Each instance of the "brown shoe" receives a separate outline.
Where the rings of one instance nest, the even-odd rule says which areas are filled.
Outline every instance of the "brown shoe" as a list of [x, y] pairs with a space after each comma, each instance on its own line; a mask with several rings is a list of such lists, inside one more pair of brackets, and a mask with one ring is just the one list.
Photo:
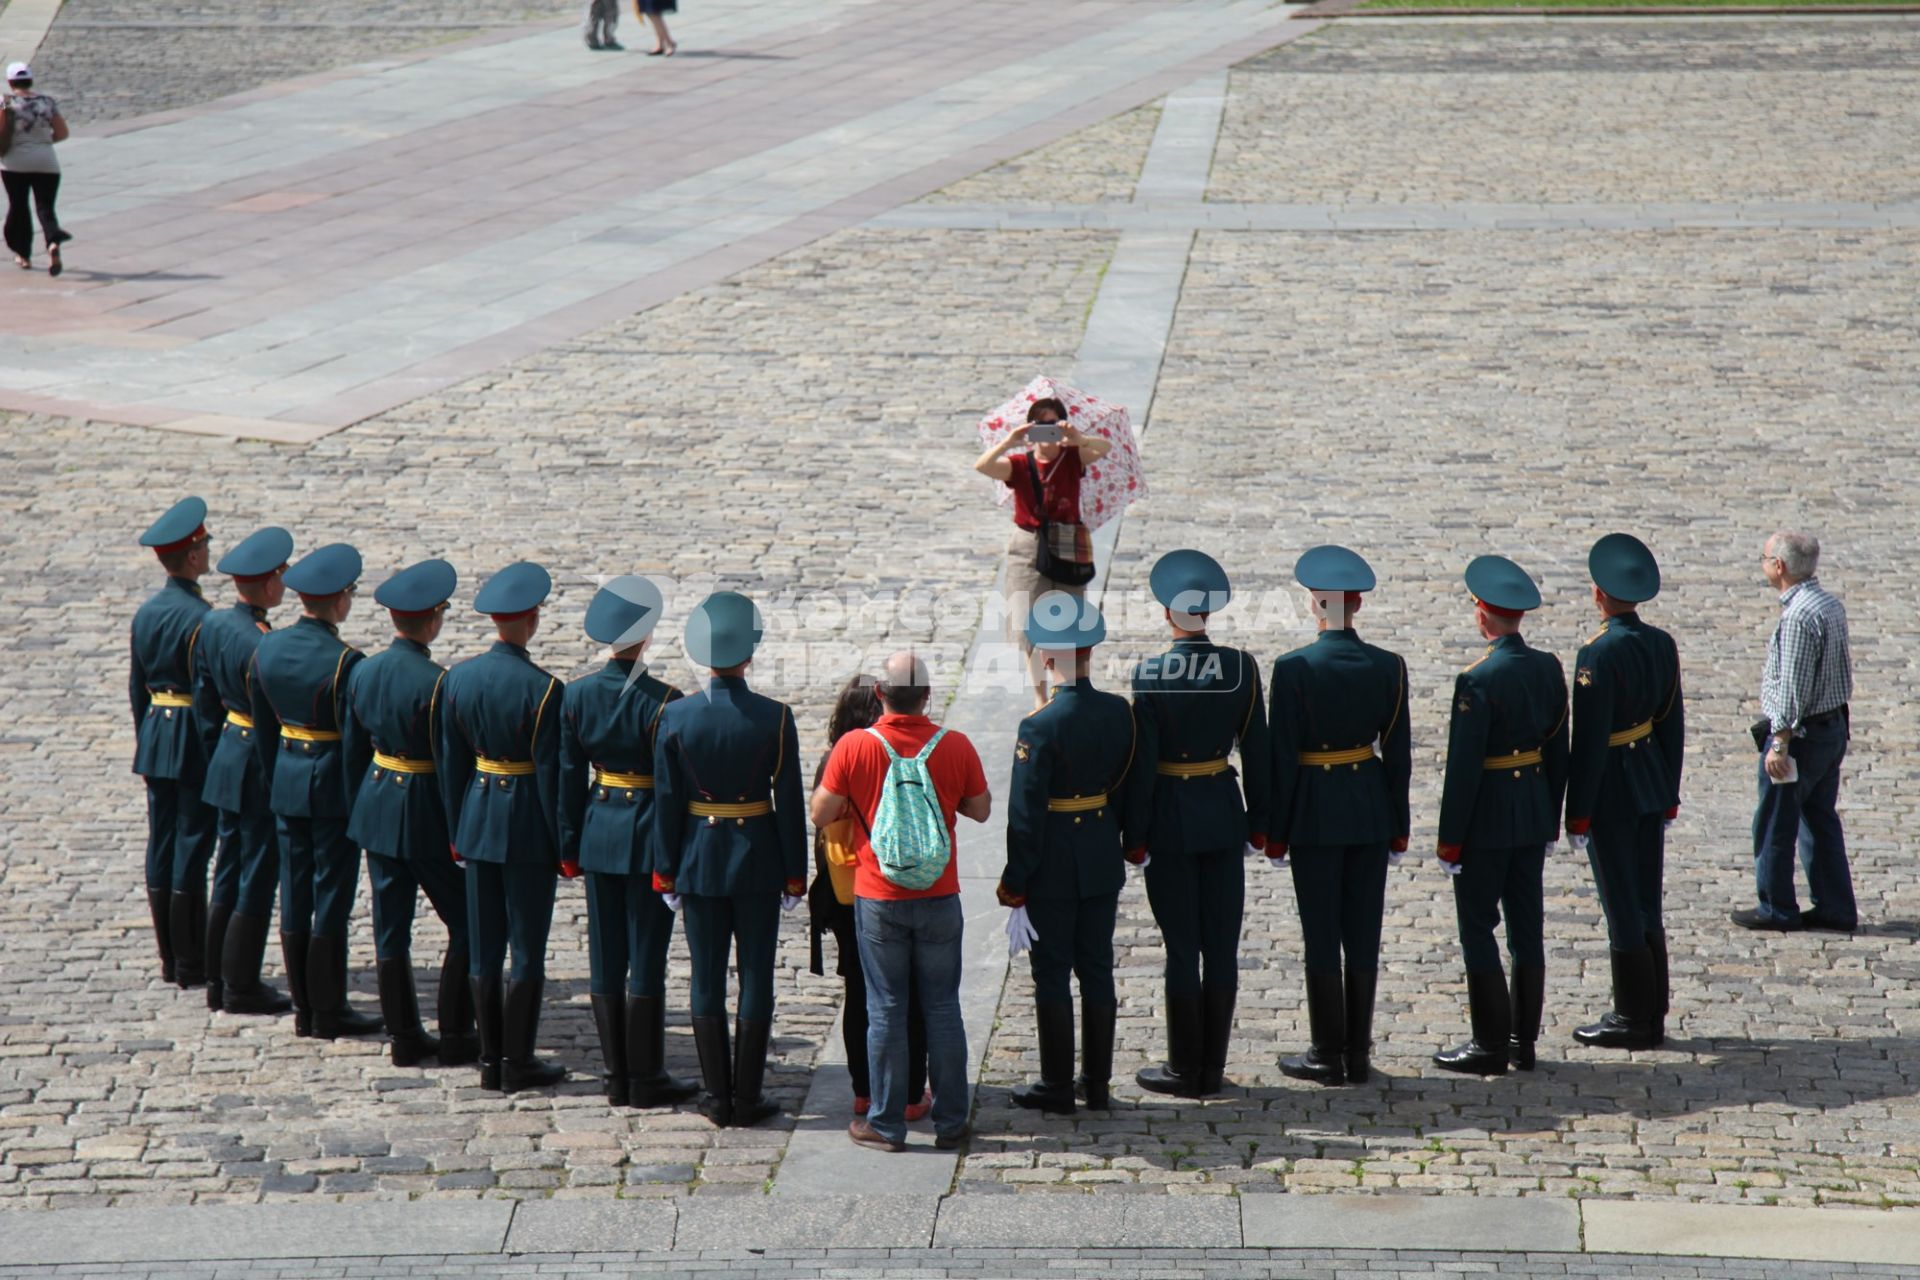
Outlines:
[[856, 1118], [848, 1125], [848, 1135], [853, 1142], [859, 1145], [892, 1152], [900, 1152], [906, 1149], [905, 1143], [890, 1141], [875, 1131], [869, 1123], [863, 1119]]

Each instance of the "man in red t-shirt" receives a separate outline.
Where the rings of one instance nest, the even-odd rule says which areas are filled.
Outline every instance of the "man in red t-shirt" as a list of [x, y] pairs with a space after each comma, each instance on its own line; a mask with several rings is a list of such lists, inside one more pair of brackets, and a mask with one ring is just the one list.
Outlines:
[[895, 1151], [905, 1148], [907, 1095], [907, 1006], [910, 982], [916, 984], [925, 1019], [936, 1146], [951, 1150], [964, 1139], [970, 1104], [965, 1033], [959, 1002], [963, 918], [956, 860], [951, 854], [939, 878], [927, 890], [906, 889], [886, 879], [868, 839], [891, 762], [886, 746], [903, 759], [917, 757], [937, 733], [942, 734], [925, 763], [954, 850], [957, 814], [985, 822], [991, 807], [991, 796], [978, 755], [964, 734], [943, 731], [923, 714], [932, 693], [926, 667], [908, 650], [888, 658], [876, 690], [886, 711], [871, 731], [847, 733], [835, 746], [810, 804], [815, 827], [823, 827], [852, 813], [855, 818], [855, 911], [861, 965], [867, 984], [872, 1101], [868, 1117], [853, 1119], [848, 1135], [858, 1144]]

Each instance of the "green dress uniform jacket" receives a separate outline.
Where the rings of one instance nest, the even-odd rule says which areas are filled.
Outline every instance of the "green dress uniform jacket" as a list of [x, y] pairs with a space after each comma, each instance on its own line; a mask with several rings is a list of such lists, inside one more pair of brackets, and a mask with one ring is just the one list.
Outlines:
[[[1051, 703], [1023, 719], [1016, 744], [1007, 832], [1007, 856], [1000, 882], [1010, 894], [1032, 899], [1071, 899], [1117, 894], [1125, 884], [1123, 817], [1138, 805], [1133, 796], [1137, 773], [1134, 717], [1124, 697], [1096, 689], [1085, 678], [1059, 687]], [[1105, 796], [1105, 803], [1085, 808], [1089, 799]]]
[[[532, 662], [525, 648], [498, 640], [487, 651], [453, 667], [446, 675], [439, 694], [440, 732], [435, 756], [454, 847], [462, 858], [476, 862], [535, 864], [557, 869], [560, 851], [560, 724], [561, 682]], [[488, 772], [482, 762], [501, 762], [524, 773]]]
[[651, 782], [644, 786], [609, 785], [595, 780], [603, 773], [653, 778], [655, 739], [663, 713], [682, 693], [643, 670], [635, 675], [633, 661], [614, 658], [598, 671], [568, 683], [562, 700], [560, 748], [562, 857], [590, 873], [651, 876], [654, 869], [652, 823], [655, 795]]
[[261, 637], [269, 631], [265, 610], [241, 601], [229, 609], [210, 612], [202, 624], [195, 657], [195, 708], [215, 744], [208, 759], [201, 799], [226, 813], [241, 813], [266, 804], [266, 773], [253, 745], [253, 729], [234, 720], [251, 718], [251, 661]]
[[[1278, 657], [1272, 671], [1269, 720], [1274, 768], [1268, 842], [1281, 848], [1383, 844], [1410, 833], [1411, 734], [1407, 710], [1408, 684], [1405, 664], [1396, 654], [1363, 642], [1351, 628], [1323, 631], [1315, 642]], [[1368, 749], [1378, 740], [1378, 749], [1351, 763], [1327, 765], [1301, 763], [1302, 753]]]
[[[1177, 640], [1167, 652], [1136, 665], [1131, 680], [1139, 766], [1130, 793], [1126, 827], [1134, 843], [1144, 843], [1155, 859], [1229, 849], [1237, 857], [1251, 834], [1265, 834], [1269, 820], [1272, 769], [1267, 713], [1257, 661], [1243, 650], [1217, 646], [1202, 635]], [[1233, 770], [1229, 758], [1236, 746], [1240, 752], [1242, 771]], [[1223, 766], [1218, 772], [1203, 773], [1214, 761]]]
[[439, 864], [449, 862], [449, 836], [445, 808], [434, 771], [434, 744], [438, 735], [438, 692], [446, 670], [433, 660], [427, 647], [405, 637], [396, 637], [388, 648], [358, 664], [348, 684], [342, 728], [346, 778], [351, 799], [348, 834], [358, 846], [376, 855]]
[[1610, 617], [1579, 651], [1572, 700], [1572, 723], [1566, 809], [1569, 827], [1606, 815], [1628, 818], [1667, 812], [1678, 806], [1684, 743], [1684, 702], [1677, 647], [1669, 633], [1643, 622], [1635, 612]]
[[[1469, 850], [1547, 845], [1558, 838], [1560, 812], [1568, 775], [1567, 691], [1561, 664], [1553, 655], [1530, 648], [1517, 633], [1492, 642], [1483, 657], [1456, 677], [1439, 825], [1439, 843]], [[1518, 759], [1495, 768], [1493, 760], [1536, 755], [1538, 761]]]
[[198, 795], [213, 727], [202, 723], [189, 705], [156, 705], [154, 693], [169, 695], [160, 701], [192, 698], [195, 645], [210, 608], [197, 583], [187, 578], [169, 577], [164, 586], [137, 609], [132, 623], [129, 697], [136, 733], [136, 753], [132, 772], [147, 778], [176, 781]]
[[[269, 781], [269, 806], [281, 817], [343, 819], [347, 816], [349, 796], [342, 752], [338, 735], [341, 723], [341, 706], [348, 681], [363, 655], [340, 639], [336, 625], [305, 615], [292, 626], [260, 637], [251, 665], [250, 714], [254, 722], [253, 745]], [[298, 735], [302, 729], [323, 734], [319, 741]]]

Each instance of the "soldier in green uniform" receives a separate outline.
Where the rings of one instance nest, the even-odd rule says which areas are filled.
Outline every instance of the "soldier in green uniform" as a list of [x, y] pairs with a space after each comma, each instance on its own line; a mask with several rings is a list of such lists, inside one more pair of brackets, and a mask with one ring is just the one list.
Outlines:
[[[787, 706], [750, 690], [745, 674], [763, 634], [758, 610], [743, 594], [722, 591], [701, 602], [689, 619], [684, 639], [689, 658], [713, 672], [705, 691], [667, 704], [654, 737], [654, 888], [683, 910], [692, 969], [691, 1006], [693, 1032], [708, 1097], [702, 1107], [716, 1126], [748, 1127], [778, 1111], [762, 1091], [773, 1008], [773, 973], [781, 913], [797, 907], [807, 890], [806, 812], [794, 717]], [[735, 949], [738, 957], [739, 1004], [731, 1054], [725, 1018], [727, 959]]]
[[1387, 866], [1408, 847], [1411, 746], [1406, 665], [1399, 656], [1359, 640], [1351, 619], [1377, 580], [1364, 559], [1347, 548], [1321, 545], [1302, 554], [1295, 566], [1296, 579], [1308, 592], [1320, 630], [1315, 642], [1278, 657], [1270, 681], [1270, 722], [1274, 775], [1266, 855], [1276, 865], [1291, 863], [1303, 933], [1311, 1046], [1305, 1055], [1281, 1060], [1283, 1073], [1328, 1084], [1367, 1081]]
[[1643, 1049], [1662, 1044], [1669, 1003], [1668, 954], [1662, 903], [1665, 824], [1677, 816], [1684, 741], [1684, 702], [1676, 643], [1668, 633], [1641, 620], [1636, 606], [1657, 596], [1660, 586], [1659, 568], [1649, 548], [1631, 535], [1614, 532], [1597, 541], [1588, 557], [1595, 604], [1605, 620], [1579, 651], [1574, 679], [1566, 828], [1575, 847], [1587, 850], [1608, 928], [1614, 1007], [1597, 1022], [1575, 1030], [1579, 1042], [1600, 1047]]
[[281, 858], [281, 938], [295, 1015], [295, 1033], [328, 1039], [378, 1032], [381, 1020], [354, 1011], [347, 1002], [348, 927], [360, 870], [359, 850], [346, 833], [349, 799], [340, 732], [346, 686], [362, 654], [339, 637], [339, 626], [349, 614], [362, 563], [356, 549], [336, 542], [309, 553], [284, 573], [285, 584], [301, 596], [303, 615], [293, 626], [261, 636], [252, 658], [249, 686], [253, 742], [269, 785], [269, 804], [276, 816]]
[[268, 802], [267, 775], [254, 748], [250, 682], [251, 661], [260, 638], [270, 630], [266, 615], [285, 598], [284, 573], [294, 545], [290, 532], [269, 526], [241, 541], [219, 562], [218, 571], [233, 577], [238, 600], [230, 609], [212, 611], [202, 625], [195, 658], [195, 707], [204, 725], [216, 726], [201, 798], [218, 813], [218, 852], [205, 929], [208, 1008], [235, 1013], [278, 1014], [290, 1008], [289, 1000], [260, 980], [279, 868], [275, 818]]
[[[396, 636], [387, 649], [358, 664], [348, 684], [342, 726], [350, 804], [347, 835], [367, 853], [380, 1001], [394, 1066], [413, 1066], [429, 1056], [448, 1066], [474, 1062], [480, 1053], [475, 1034], [463, 876], [448, 856], [448, 827], [433, 758], [443, 668], [432, 659], [429, 647], [441, 632], [447, 601], [458, 583], [455, 569], [444, 560], [430, 559], [403, 569], [380, 586], [374, 599], [390, 613]], [[449, 934], [438, 987], [438, 1038], [427, 1035], [422, 1026], [411, 958], [412, 927], [419, 893], [423, 891]]]
[[138, 540], [153, 550], [167, 576], [164, 586], [137, 609], [131, 627], [130, 704], [137, 738], [133, 772], [143, 777], [147, 788], [149, 833], [145, 865], [147, 897], [164, 980], [187, 988], [203, 981], [204, 875], [217, 833], [215, 813], [200, 800], [208, 744], [206, 729], [193, 711], [193, 650], [209, 608], [198, 583], [209, 567], [210, 536], [205, 529], [206, 503], [196, 496], [175, 502]]
[[658, 587], [644, 576], [630, 575], [610, 580], [592, 599], [584, 621], [588, 637], [611, 648], [610, 658], [601, 669], [570, 682], [564, 691], [561, 716], [561, 858], [586, 873], [591, 999], [606, 1069], [606, 1097], [615, 1106], [656, 1107], [691, 1098], [697, 1086], [670, 1076], [664, 1068], [665, 977], [674, 915], [652, 888], [653, 741], [663, 712], [682, 693], [647, 672], [642, 655], [665, 605]]
[[[1129, 856], [1145, 863], [1146, 892], [1166, 947], [1167, 1062], [1135, 1073], [1138, 1084], [1149, 1091], [1197, 1098], [1221, 1091], [1237, 993], [1238, 954], [1245, 894], [1244, 854], [1265, 848], [1272, 775], [1265, 701], [1256, 659], [1250, 653], [1212, 643], [1206, 632], [1208, 618], [1231, 600], [1228, 577], [1216, 561], [1198, 550], [1178, 550], [1161, 557], [1150, 573], [1151, 590], [1163, 607], [1173, 640], [1170, 650], [1136, 665], [1131, 678], [1139, 763], [1125, 826], [1137, 847]], [[1237, 746], [1242, 764], [1238, 784], [1230, 756]]]
[[[541, 606], [551, 590], [551, 576], [537, 564], [517, 561], [492, 576], [475, 597], [474, 608], [491, 616], [498, 637], [487, 651], [454, 666], [442, 680], [438, 703], [439, 733], [435, 755], [455, 858], [465, 863], [470, 971], [480, 1042], [480, 1087], [509, 1092], [555, 1085], [565, 1079], [565, 1068], [535, 1056], [544, 982], [544, 964], [560, 866], [559, 757], [561, 682], [533, 662], [526, 648], [539, 626]], [[511, 948], [511, 963], [503, 986], [502, 970]]]
[[[1529, 648], [1520, 634], [1521, 620], [1542, 601], [1537, 586], [1520, 567], [1500, 556], [1480, 556], [1464, 572], [1479, 633], [1488, 642], [1484, 655], [1456, 678], [1438, 835], [1438, 858], [1451, 875], [1466, 972], [1472, 1037], [1468, 1044], [1433, 1055], [1440, 1068], [1466, 1073], [1500, 1075], [1512, 1066], [1532, 1070], [1544, 999], [1543, 874], [1545, 857], [1557, 840], [1568, 761], [1567, 690], [1560, 662], [1550, 654]], [[1509, 990], [1494, 933], [1503, 912], [1513, 968]]]
[[1032, 604], [1025, 632], [1055, 688], [1051, 701], [1022, 720], [1016, 741], [1007, 836], [1007, 858], [997, 886], [998, 900], [1015, 911], [1007, 928], [1016, 948], [1030, 944], [1041, 1080], [1013, 1091], [1013, 1102], [1023, 1107], [1062, 1115], [1075, 1113], [1073, 985], [1079, 980], [1081, 1029], [1081, 1085], [1088, 1108], [1107, 1110], [1117, 1011], [1113, 945], [1118, 896], [1125, 884], [1127, 860], [1122, 821], [1132, 809], [1136, 753], [1134, 716], [1124, 697], [1094, 688], [1090, 675], [1093, 648], [1105, 639], [1105, 622], [1096, 606], [1063, 592], [1047, 592]]

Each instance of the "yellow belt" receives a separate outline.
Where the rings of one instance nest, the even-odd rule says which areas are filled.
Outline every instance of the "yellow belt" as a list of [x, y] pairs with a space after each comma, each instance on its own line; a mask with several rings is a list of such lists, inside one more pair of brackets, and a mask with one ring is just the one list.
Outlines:
[[693, 800], [688, 802], [688, 812], [695, 817], [738, 819], [772, 814], [772, 803], [768, 800], [732, 803]]
[[1109, 797], [1103, 792], [1089, 796], [1066, 798], [1049, 798], [1047, 802], [1047, 811], [1058, 813], [1078, 813], [1094, 811], [1106, 807]]
[[295, 741], [312, 742], [334, 742], [340, 740], [341, 734], [337, 731], [316, 729], [290, 724], [283, 724], [281, 730], [282, 736]]
[[229, 709], [226, 714], [226, 722], [238, 728], [249, 730], [254, 729], [254, 723], [249, 715]]
[[475, 762], [477, 770], [484, 774], [507, 776], [528, 776], [535, 772], [534, 762], [530, 760], [520, 761], [499, 760], [476, 755]]
[[435, 774], [435, 767], [432, 761], [411, 759], [406, 757], [390, 755], [376, 750], [373, 756], [374, 767], [391, 772], [403, 774]]
[[1483, 760], [1483, 769], [1490, 771], [1512, 769], [1542, 764], [1544, 760], [1543, 750], [1538, 749], [1510, 753], [1502, 756], [1488, 757]]
[[187, 694], [172, 691], [160, 690], [149, 690], [150, 700], [153, 705], [162, 707], [183, 708], [192, 707], [193, 699]]
[[654, 779], [652, 775], [602, 770], [595, 768], [595, 783], [604, 788], [635, 790], [651, 790], [654, 786]]
[[1650, 720], [1635, 725], [1627, 729], [1611, 733], [1608, 740], [1610, 748], [1627, 745], [1650, 736], [1654, 722]]
[[1161, 761], [1156, 764], [1156, 773], [1163, 776], [1190, 778], [1213, 776], [1226, 773], [1230, 770], [1229, 759], [1223, 758], [1192, 763]]
[[1341, 750], [1300, 752], [1296, 758], [1300, 766], [1318, 766], [1326, 768], [1342, 765], [1353, 765], [1365, 762], [1374, 758], [1374, 748], [1370, 745]]

